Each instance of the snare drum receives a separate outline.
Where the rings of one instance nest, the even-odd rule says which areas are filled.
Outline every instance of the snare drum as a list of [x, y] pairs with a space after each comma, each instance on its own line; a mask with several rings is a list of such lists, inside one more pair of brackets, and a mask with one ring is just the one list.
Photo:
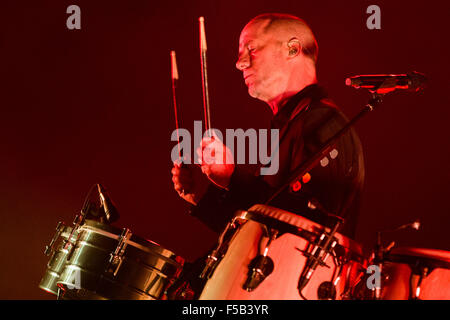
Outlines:
[[[313, 243], [323, 231], [324, 227], [305, 218], [289, 212], [263, 205], [255, 205], [247, 211], [238, 212], [237, 219], [243, 221], [229, 242], [227, 251], [217, 265], [215, 271], [207, 282], [199, 299], [204, 300], [266, 300], [281, 299], [285, 300], [300, 299], [342, 299], [347, 298], [358, 275], [364, 271], [364, 261], [361, 246], [344, 236], [336, 233], [335, 238], [338, 244], [326, 262], [327, 266], [318, 266], [307, 285], [302, 291], [302, 297], [297, 289], [300, 276], [307, 260], [307, 253]], [[250, 270], [259, 257], [265, 254], [269, 259], [267, 276], [255, 287], [248, 289]]]
[[403, 300], [412, 299], [435, 300], [450, 300], [450, 252], [441, 250], [426, 249], [406, 247], [392, 249], [387, 256], [382, 270], [383, 276], [381, 299], [390, 300]]
[[[143, 239], [133, 234], [127, 229], [120, 229], [91, 220], [85, 220], [84, 224], [77, 228], [75, 238], [67, 247], [67, 250], [62, 253], [58, 263], [59, 278], [56, 271], [52, 279], [57, 279], [57, 284], [64, 292], [64, 299], [117, 299], [126, 300], [131, 299], [140, 300], [165, 299], [165, 292], [181, 272], [184, 262], [181, 257], [151, 241]], [[63, 237], [68, 231], [63, 232]]]

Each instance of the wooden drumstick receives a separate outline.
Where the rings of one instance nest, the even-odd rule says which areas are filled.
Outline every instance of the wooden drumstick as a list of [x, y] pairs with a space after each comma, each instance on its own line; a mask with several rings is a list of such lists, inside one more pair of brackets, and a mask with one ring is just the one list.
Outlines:
[[182, 162], [182, 157], [180, 147], [179, 127], [177, 107], [176, 90], [177, 84], [179, 77], [177, 65], [176, 60], [176, 55], [175, 51], [172, 50], [170, 53], [171, 57], [171, 69], [172, 87], [173, 103], [175, 119], [175, 123], [177, 135], [177, 139], [178, 153], [179, 157]]
[[206, 131], [211, 129], [210, 110], [209, 96], [208, 89], [207, 65], [207, 60], [206, 56], [207, 50], [206, 36], [205, 32], [204, 17], [199, 17], [199, 23], [200, 45], [200, 54], [202, 77], [203, 103], [204, 107], [205, 129]]

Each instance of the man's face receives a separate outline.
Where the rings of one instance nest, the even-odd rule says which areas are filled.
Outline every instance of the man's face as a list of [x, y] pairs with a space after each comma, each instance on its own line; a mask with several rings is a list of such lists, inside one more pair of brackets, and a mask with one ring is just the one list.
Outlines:
[[236, 67], [242, 71], [250, 96], [268, 102], [283, 92], [286, 87], [286, 83], [288, 76], [285, 71], [286, 67], [286, 60], [282, 42], [277, 39], [277, 35], [270, 31], [264, 33], [264, 28], [268, 22], [267, 20], [252, 22], [245, 27], [241, 33], [239, 44], [239, 53]]

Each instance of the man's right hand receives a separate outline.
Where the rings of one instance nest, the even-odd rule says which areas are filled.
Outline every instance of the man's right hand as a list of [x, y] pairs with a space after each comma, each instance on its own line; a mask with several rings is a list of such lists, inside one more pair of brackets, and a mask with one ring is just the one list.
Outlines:
[[175, 162], [173, 167], [171, 171], [172, 175], [172, 179], [175, 189], [181, 198], [190, 203], [196, 205], [200, 200], [205, 190], [201, 190], [201, 184], [199, 181], [195, 181], [194, 176], [194, 170], [196, 169], [194, 165], [186, 165]]

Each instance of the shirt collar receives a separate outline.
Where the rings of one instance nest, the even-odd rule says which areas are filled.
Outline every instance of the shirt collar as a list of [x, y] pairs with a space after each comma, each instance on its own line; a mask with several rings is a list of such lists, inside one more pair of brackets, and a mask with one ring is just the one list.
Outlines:
[[281, 129], [290, 119], [291, 115], [299, 104], [305, 99], [319, 100], [327, 96], [325, 91], [322, 87], [317, 84], [312, 84], [307, 86], [290, 98], [288, 101], [278, 112], [271, 120], [271, 127]]

